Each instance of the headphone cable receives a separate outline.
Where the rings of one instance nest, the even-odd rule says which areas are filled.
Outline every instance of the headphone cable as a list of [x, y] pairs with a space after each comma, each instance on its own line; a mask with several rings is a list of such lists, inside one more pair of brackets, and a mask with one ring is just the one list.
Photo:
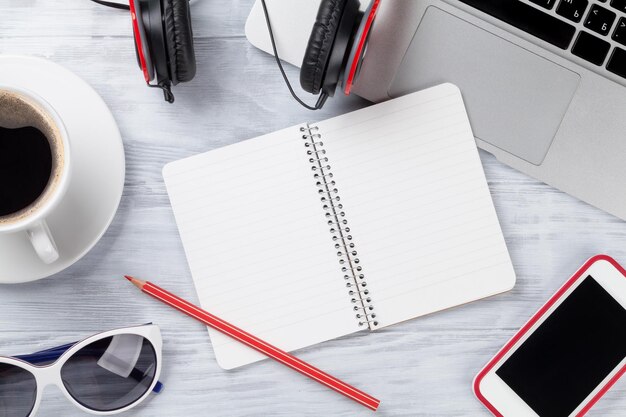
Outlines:
[[130, 6], [125, 4], [118, 3], [104, 0], [90, 0], [101, 5], [117, 9], [126, 10], [130, 10]]
[[291, 94], [296, 101], [304, 107], [310, 110], [318, 110], [322, 108], [325, 102], [328, 97], [328, 94], [322, 91], [315, 105], [316, 106], [311, 106], [302, 101], [296, 94], [291, 85], [285, 72], [279, 57], [273, 33], [267, 8], [265, 0], [261, 0], [266, 21], [274, 54], [275, 59], [280, 71], [287, 86]]

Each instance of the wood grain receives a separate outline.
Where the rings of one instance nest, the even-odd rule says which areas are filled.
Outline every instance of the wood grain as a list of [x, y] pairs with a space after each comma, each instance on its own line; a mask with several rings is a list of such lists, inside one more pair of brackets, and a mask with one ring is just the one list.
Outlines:
[[[301, 122], [318, 121], [368, 104], [357, 97], [330, 99], [323, 111], [312, 113], [296, 105], [287, 92], [273, 59], [248, 45], [242, 29], [253, 0], [202, 0], [192, 4], [198, 71], [195, 81], [175, 87], [176, 104], [166, 105], [156, 91], [145, 87], [135, 61], [129, 15], [97, 6], [88, 1], [3, 0], [0, 4], [0, 53], [43, 56], [67, 67], [90, 83], [110, 106], [123, 134], [127, 160], [126, 184], [120, 209], [112, 225], [99, 244], [77, 264], [56, 276], [31, 284], [0, 287], [0, 354], [24, 353], [74, 340], [102, 330], [150, 321], [160, 325], [164, 336], [164, 391], [127, 415], [140, 416], [367, 416], [370, 412], [270, 360], [229, 372], [222, 371], [215, 362], [206, 330], [199, 324], [138, 293], [121, 275], [126, 274], [147, 278], [192, 301], [197, 300], [160, 173], [167, 162]], [[486, 410], [472, 397], [471, 379], [495, 352], [587, 257], [604, 252], [626, 264], [626, 224], [619, 220], [499, 163], [491, 155], [480, 153], [518, 279], [515, 289], [509, 293], [405, 323], [373, 334], [364, 333], [329, 342], [297, 352], [305, 360], [382, 399], [380, 416], [488, 416]], [[626, 384], [622, 380], [589, 414], [597, 416], [626, 416]], [[56, 392], [47, 391], [39, 416], [83, 416]], [[288, 73], [296, 85], [298, 72], [289, 67]]]

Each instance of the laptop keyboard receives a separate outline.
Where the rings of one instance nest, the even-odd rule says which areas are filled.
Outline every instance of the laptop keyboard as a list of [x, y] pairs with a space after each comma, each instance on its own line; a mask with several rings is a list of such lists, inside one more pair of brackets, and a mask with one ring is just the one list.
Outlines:
[[558, 48], [568, 52], [590, 64], [596, 72], [608, 71], [626, 80], [626, 0], [528, 0], [528, 3], [517, 0], [458, 0], [464, 3]]

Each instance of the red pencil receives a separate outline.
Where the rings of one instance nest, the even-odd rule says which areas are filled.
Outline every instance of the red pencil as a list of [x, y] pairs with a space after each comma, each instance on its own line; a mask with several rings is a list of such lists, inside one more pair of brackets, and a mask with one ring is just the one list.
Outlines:
[[282, 350], [277, 348], [194, 305], [149, 282], [137, 279], [130, 276], [124, 276], [132, 283], [144, 292], [207, 325], [220, 331], [254, 349], [332, 389], [368, 408], [375, 411], [380, 404], [379, 400], [314, 367], [292, 355]]

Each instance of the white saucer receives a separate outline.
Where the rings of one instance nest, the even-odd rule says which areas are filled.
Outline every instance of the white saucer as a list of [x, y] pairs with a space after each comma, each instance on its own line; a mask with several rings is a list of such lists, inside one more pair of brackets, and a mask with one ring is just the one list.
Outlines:
[[35, 92], [51, 104], [64, 122], [70, 137], [74, 172], [65, 197], [47, 220], [58, 247], [60, 258], [52, 264], [46, 265], [36, 255], [25, 233], [0, 234], [0, 283], [14, 283], [30, 281], [50, 276], [72, 265], [87, 253], [99, 240], [110, 224], [118, 207], [124, 186], [125, 168], [124, 150], [119, 130], [109, 109], [99, 95], [84, 81], [66, 69], [50, 61], [32, 57], [0, 56], [0, 83], [28, 89]]

